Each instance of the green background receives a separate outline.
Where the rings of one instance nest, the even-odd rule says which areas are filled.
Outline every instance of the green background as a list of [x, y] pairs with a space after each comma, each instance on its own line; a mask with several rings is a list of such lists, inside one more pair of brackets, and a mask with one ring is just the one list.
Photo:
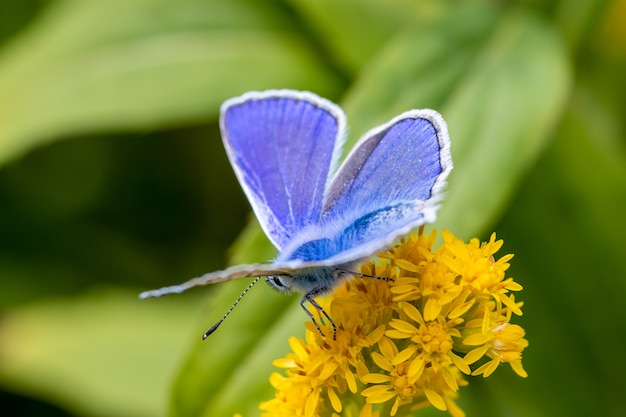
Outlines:
[[[258, 415], [258, 402], [274, 394], [268, 382], [273, 360], [288, 352], [288, 335], [302, 335], [305, 318], [294, 297], [281, 297], [262, 284], [251, 292], [216, 334], [202, 343], [200, 336], [228, 307], [247, 282], [234, 282], [155, 300], [137, 301], [140, 290], [176, 283], [231, 263], [266, 260], [275, 254], [256, 224], [223, 152], [217, 121], [220, 102], [249, 90], [290, 88], [311, 90], [344, 106], [350, 127], [350, 144], [368, 129], [410, 108], [437, 108], [448, 122], [455, 166], [436, 227], [448, 229], [462, 238], [487, 237], [493, 230], [506, 241], [501, 254], [515, 253], [510, 274], [523, 285], [524, 315], [517, 322], [525, 327], [530, 345], [523, 355], [528, 379], [519, 378], [505, 365], [488, 379], [472, 378], [458, 400], [469, 416], [622, 416], [626, 405], [626, 134], [626, 1], [566, 1], [321, 0], [217, 1], [182, 0], [3, 0], [0, 11], [0, 406], [12, 416], [207, 416]], [[418, 416], [447, 415], [428, 409]]]

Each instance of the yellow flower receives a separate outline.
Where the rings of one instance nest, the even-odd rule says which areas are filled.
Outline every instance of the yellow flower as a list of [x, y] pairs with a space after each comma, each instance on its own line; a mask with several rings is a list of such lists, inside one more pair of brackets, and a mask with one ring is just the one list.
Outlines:
[[[479, 346], [468, 353], [464, 358], [467, 364], [471, 364], [475, 362], [485, 354], [492, 359], [471, 373], [473, 375], [482, 375], [486, 377], [492, 374], [500, 363], [509, 363], [514, 371], [521, 377], [526, 377], [527, 375], [521, 364], [522, 352], [528, 345], [527, 339], [524, 339], [525, 331], [518, 325], [514, 325], [503, 319], [499, 324], [497, 322], [486, 334], [481, 333], [471, 334], [463, 340], [464, 344], [470, 346]], [[473, 327], [481, 326], [482, 323], [475, 321], [469, 321], [466, 326], [469, 330]]]
[[401, 243], [361, 266], [361, 273], [394, 280], [389, 282], [370, 278], [355, 278], [340, 286], [330, 298], [320, 301], [329, 312], [338, 328], [336, 340], [332, 340], [332, 327], [322, 322], [324, 337], [308, 322], [305, 340], [290, 338], [292, 353], [273, 363], [287, 372], [283, 375], [275, 373], [269, 379], [276, 391], [275, 398], [260, 404], [265, 416], [351, 416], [368, 417], [405, 415], [431, 405], [441, 410], [446, 410], [454, 417], [461, 417], [465, 414], [456, 404], [459, 387], [467, 384], [466, 375], [481, 375], [486, 378], [502, 363], [508, 363], [519, 376], [526, 377], [521, 361], [524, 348], [528, 345], [522, 327], [509, 323], [513, 315], [521, 315], [522, 303], [516, 302], [510, 291], [521, 291], [521, 286], [505, 275], [512, 255], [506, 255], [497, 260], [493, 257], [503, 244], [492, 235], [489, 241], [481, 244], [476, 238], [465, 243], [445, 230], [442, 234], [443, 244], [435, 250], [436, 233], [423, 234], [421, 230], [419, 234], [407, 236]]

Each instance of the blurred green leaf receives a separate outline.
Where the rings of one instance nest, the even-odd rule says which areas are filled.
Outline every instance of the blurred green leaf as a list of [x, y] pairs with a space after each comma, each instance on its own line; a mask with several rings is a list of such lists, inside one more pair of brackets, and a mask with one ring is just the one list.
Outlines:
[[[566, 0], [557, 2], [546, 2], [551, 7], [555, 7], [554, 15], [554, 22], [556, 27], [560, 32], [568, 47], [575, 53], [579, 50], [582, 44], [589, 41], [588, 37], [594, 33], [602, 14], [610, 4], [611, 0], [579, 0], [575, 7], [571, 7], [572, 3]], [[613, 15], [620, 14], [617, 10]]]
[[229, 251], [230, 255], [230, 260], [232, 264], [238, 264], [260, 262], [273, 259], [276, 255], [277, 251], [273, 246], [261, 228], [256, 218], [251, 212], [250, 217], [251, 217], [246, 227], [241, 233]]
[[[456, 88], [473, 75], [467, 70], [476, 65], [477, 55], [486, 48], [491, 37], [496, 36], [497, 22], [502, 15], [492, 8], [476, 5], [464, 5], [428, 25], [419, 25], [396, 36], [366, 65], [349, 90], [342, 104], [347, 114], [350, 131], [347, 148], [351, 148], [361, 135], [378, 124], [382, 124], [399, 114], [410, 109], [428, 107], [440, 110], [455, 92]], [[453, 148], [458, 139], [452, 135]]]
[[0, 378], [2, 385], [14, 391], [39, 396], [83, 416], [108, 416], [151, 417], [163, 415], [167, 407], [167, 393], [170, 380], [183, 352], [183, 345], [179, 342], [190, 332], [189, 318], [197, 315], [199, 297], [191, 295], [185, 299], [173, 297], [158, 303], [139, 301], [135, 291], [101, 290], [78, 297], [54, 299], [5, 311], [0, 326]]
[[290, 4], [297, 10], [301, 17], [315, 32], [317, 37], [331, 56], [332, 60], [351, 74], [358, 73], [361, 69], [382, 46], [399, 31], [405, 28], [418, 26], [435, 18], [440, 18], [442, 13], [446, 10], [445, 2], [429, 0], [417, 2], [410, 0], [390, 0], [383, 2], [376, 0], [289, 0]]
[[12, 35], [36, 16], [37, 14], [43, 7], [47, 0], [22, 0], [18, 2], [2, 2], [0, 17], [0, 45], [3, 45]]
[[441, 210], [438, 226], [452, 230], [456, 235], [467, 238], [481, 233], [496, 220], [512, 195], [519, 181], [536, 160], [562, 114], [569, 92], [571, 81], [571, 71], [564, 46], [547, 26], [527, 14], [514, 12], [505, 17], [498, 25], [498, 30], [467, 72], [467, 76], [445, 103], [442, 111], [448, 122], [453, 143], [452, 151], [456, 169], [451, 176], [448, 196]]
[[442, 20], [439, 24], [401, 36], [386, 49], [354, 87], [346, 99], [346, 108], [350, 125], [359, 133], [365, 131], [363, 126], [384, 121], [405, 109], [431, 107], [440, 110], [448, 124], [455, 168], [449, 179], [450, 184], [436, 226], [453, 230], [457, 236], [468, 238], [480, 233], [497, 218], [521, 177], [539, 154], [560, 116], [568, 94], [571, 76], [565, 51], [553, 32], [529, 15], [514, 11], [500, 17], [486, 9], [478, 7], [471, 13], [472, 19], [466, 19], [470, 10], [466, 8]]
[[[282, 297], [264, 283], [258, 283], [251, 296], [247, 297], [228, 319], [227, 323], [202, 343], [199, 336], [225, 313], [249, 283], [233, 282], [217, 287], [206, 305], [205, 312], [197, 322], [198, 337], [192, 344], [191, 352], [182, 367], [173, 387], [170, 416], [229, 416], [239, 412], [245, 415], [258, 415], [258, 403], [271, 397], [273, 390], [266, 380], [274, 369], [272, 362], [279, 355], [288, 351], [288, 338], [294, 334], [294, 329], [299, 329], [302, 334], [305, 317], [299, 306], [297, 314], [285, 314], [289, 306], [297, 304], [299, 297]], [[233, 263], [254, 262], [274, 258], [275, 251], [253, 217], [231, 250]]]
[[334, 94], [338, 86], [337, 78], [325, 68], [279, 7], [272, 7], [269, 2], [260, 10], [255, 3], [242, 0], [229, 2], [190, 0], [174, 2], [168, 0], [108, 1], [66, 1], [55, 2], [31, 29], [5, 48], [0, 57], [0, 163], [28, 150], [44, 141], [66, 135], [102, 130], [143, 130], [187, 121], [214, 118], [220, 105], [225, 99], [248, 90], [285, 87], [314, 89], [328, 95]]
[[609, 115], [590, 108], [585, 90], [577, 89], [563, 123], [551, 145], [525, 183], [498, 228], [500, 235], [505, 237], [507, 247], [514, 249], [517, 261], [512, 263], [511, 273], [524, 285], [525, 315], [523, 319], [531, 343], [523, 361], [529, 374], [528, 385], [507, 381], [507, 385], [522, 398], [542, 397], [541, 416], [561, 414], [583, 416], [589, 415], [620, 416], [623, 412], [623, 390], [626, 385], [626, 363], [623, 358], [626, 347], [626, 312], [622, 306], [626, 294], [626, 259], [623, 254], [626, 231], [626, 156], [607, 146], [597, 126], [606, 124], [605, 120]]
[[252, 294], [246, 297], [217, 331], [204, 341], [200, 341], [201, 334], [218, 320], [223, 313], [229, 308], [248, 283], [234, 282], [222, 285], [214, 291], [202, 319], [197, 324], [198, 335], [192, 339], [191, 352], [187, 358], [174, 384], [170, 413], [171, 416], [231, 416], [237, 412], [247, 416], [258, 415], [258, 406], [261, 401], [271, 398], [273, 390], [268, 381], [269, 375], [275, 370], [272, 361], [288, 352], [288, 340], [291, 335], [303, 336], [303, 322], [307, 319], [299, 306], [297, 314], [289, 314], [288, 307], [300, 297], [285, 297], [279, 295], [265, 283], [258, 283]]

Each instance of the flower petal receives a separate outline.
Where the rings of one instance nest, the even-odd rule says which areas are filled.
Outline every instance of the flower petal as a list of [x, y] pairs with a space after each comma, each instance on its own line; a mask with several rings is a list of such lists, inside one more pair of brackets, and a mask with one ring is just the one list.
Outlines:
[[424, 320], [421, 314], [417, 308], [413, 305], [409, 303], [404, 303], [403, 306], [403, 311], [412, 319], [416, 322], [420, 324], [424, 324]]
[[341, 401], [335, 392], [332, 387], [328, 387], [327, 391], [329, 399], [334, 410], [339, 413], [342, 411], [342, 405]]
[[467, 362], [462, 358], [455, 354], [451, 352], [450, 351], [449, 355], [452, 359], [453, 362], [458, 369], [462, 372], [467, 375], [470, 375], [471, 371], [469, 367]]
[[420, 377], [423, 372], [425, 368], [425, 362], [423, 358], [419, 357], [415, 359], [414, 359], [409, 366], [407, 373], [407, 376], [412, 380], [416, 380]]
[[[376, 404], [384, 403], [396, 396], [396, 392], [391, 390], [390, 386], [377, 385], [373, 387], [368, 388], [361, 393], [366, 397], [366, 402]], [[372, 388], [378, 388], [376, 390], [369, 391], [366, 395], [366, 391], [370, 390]]]
[[490, 332], [489, 333], [483, 334], [478, 333], [469, 336], [464, 339], [463, 340], [463, 344], [470, 346], [473, 346], [482, 345], [489, 342], [490, 341], [494, 338], [494, 334]]
[[432, 390], [428, 389], [424, 389], [424, 393], [429, 402], [436, 408], [443, 411], [447, 410], [447, 407], [445, 402], [441, 396], [436, 392]]
[[481, 366], [473, 372], [472, 371], [472, 375], [480, 375], [482, 374], [484, 378], [485, 378], [492, 374], [497, 368], [500, 363], [499, 358], [495, 358]]
[[366, 383], [377, 384], [381, 384], [389, 382], [393, 380], [392, 376], [381, 374], [376, 373], [372, 373], [363, 376], [363, 381]]
[[433, 297], [429, 297], [424, 308], [424, 319], [426, 322], [435, 320], [439, 314], [441, 310], [442, 306], [439, 304], [437, 299]]
[[376, 365], [377, 365], [384, 370], [391, 372], [393, 369], [393, 367], [390, 360], [388, 359], [376, 352], [372, 352], [372, 358]]
[[387, 358], [390, 362], [393, 358], [398, 352], [396, 345], [388, 338], [387, 337], [383, 337], [378, 343], [381, 353], [385, 356], [383, 357]]
[[409, 261], [404, 259], [395, 259], [394, 262], [398, 267], [407, 271], [414, 272], [420, 272], [420, 268], [416, 265]]
[[409, 323], [403, 320], [397, 319], [392, 319], [389, 324], [392, 328], [410, 335], [418, 333], [418, 329], [416, 327]]
[[510, 362], [510, 365], [515, 372], [515, 373], [521, 377], [525, 378], [528, 376], [527, 372], [523, 369], [521, 361], [517, 361], [515, 362]]
[[407, 361], [414, 355], [418, 348], [417, 345], [410, 345], [402, 351], [397, 354], [393, 359], [392, 361], [391, 361], [394, 366], [396, 366]]
[[488, 345], [485, 345], [478, 348], [474, 349], [465, 355], [463, 359], [469, 365], [470, 365], [477, 361], [484, 356], [484, 354], [488, 351], [489, 347]]
[[348, 388], [352, 393], [356, 393], [357, 391], [357, 385], [355, 377], [350, 368], [347, 368], [344, 373], [344, 377], [348, 386]]

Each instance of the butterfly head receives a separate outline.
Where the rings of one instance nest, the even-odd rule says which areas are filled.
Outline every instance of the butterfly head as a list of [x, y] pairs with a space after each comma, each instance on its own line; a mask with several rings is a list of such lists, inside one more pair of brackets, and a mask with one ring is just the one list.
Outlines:
[[284, 293], [288, 294], [293, 292], [293, 278], [289, 275], [275, 275], [271, 276], [267, 276], [265, 281], [277, 290]]

